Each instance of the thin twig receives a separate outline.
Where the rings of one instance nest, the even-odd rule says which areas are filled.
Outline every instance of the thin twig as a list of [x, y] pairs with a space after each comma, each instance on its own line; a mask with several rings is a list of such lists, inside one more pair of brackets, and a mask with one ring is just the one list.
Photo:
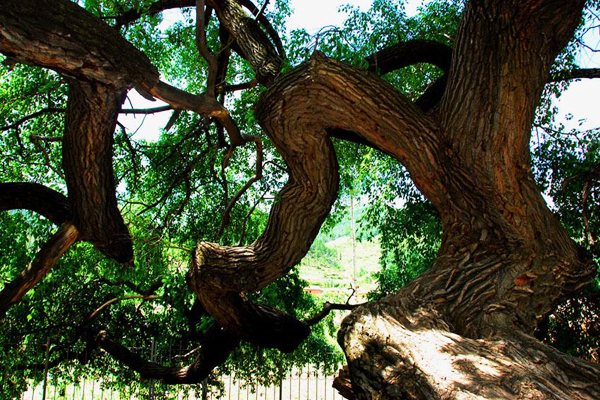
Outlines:
[[206, 95], [212, 98], [215, 98], [216, 86], [216, 78], [218, 67], [217, 61], [215, 56], [209, 48], [208, 49], [206, 38], [206, 29], [205, 0], [196, 0], [196, 46], [200, 54], [207, 62], [208, 66]]
[[41, 115], [52, 113], [65, 112], [67, 109], [61, 108], [48, 107], [39, 111], [35, 112], [24, 117], [18, 120], [12, 124], [2, 127], [0, 127], [0, 131], [4, 131], [17, 128], [22, 124], [27, 121], [35, 118]]
[[62, 142], [63, 138], [62, 136], [60, 137], [50, 137], [35, 135], [31, 135], [30, 138], [37, 140], [48, 142]]
[[173, 109], [173, 107], [169, 105], [158, 107], [143, 109], [135, 109], [131, 108], [127, 109], [122, 109], [118, 112], [121, 114], [151, 114], [161, 112], [168, 111]]
[[231, 211], [234, 206], [241, 197], [254, 183], [262, 178], [263, 159], [262, 142], [261, 138], [255, 137], [248, 139], [254, 141], [256, 148], [256, 159], [255, 174], [236, 194], [229, 202], [222, 217], [221, 222], [216, 238], [218, 240], [221, 236], [229, 220]]
[[352, 304], [340, 304], [325, 302], [321, 311], [311, 318], [303, 322], [309, 326], [312, 326], [318, 323], [322, 320], [333, 310], [352, 310], [356, 308], [367, 303], [365, 303], [350, 305]]
[[61, 179], [66, 181], [64, 174], [59, 169], [55, 168], [50, 159], [50, 157], [47, 151], [41, 144], [37, 139], [37, 135], [33, 135], [31, 136], [30, 137], [31, 141], [38, 150], [43, 154], [44, 158], [46, 161], [46, 166], [48, 167], [58, 175]]
[[253, 213], [258, 205], [263, 200], [267, 193], [268, 193], [269, 189], [267, 189], [255, 203], [249, 211], [244, 218], [242, 225], [240, 239], [238, 243], [238, 247], [242, 245], [245, 238], [246, 228], [247, 221], [248, 221], [250, 217]]
[[226, 85], [218, 87], [217, 90], [218, 93], [226, 93], [247, 89], [252, 88], [257, 86], [258, 82], [255, 78], [250, 81], [238, 84]]
[[86, 322], [88, 322], [95, 318], [98, 314], [111, 305], [117, 302], [130, 299], [137, 299], [139, 298], [145, 300], [157, 299], [161, 297], [154, 295], [149, 296], [141, 295], [131, 295], [120, 298], [114, 298], [106, 302], [93, 312], [86, 318]]

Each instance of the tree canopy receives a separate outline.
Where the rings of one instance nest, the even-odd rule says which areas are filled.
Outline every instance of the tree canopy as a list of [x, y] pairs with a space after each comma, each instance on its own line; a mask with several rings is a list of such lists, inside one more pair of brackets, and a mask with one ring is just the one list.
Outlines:
[[[584, 38], [599, 20], [597, 1], [506, 1], [506, 2], [431, 0], [415, 16], [406, 16], [403, 2], [375, 0], [367, 13], [350, 7], [344, 26], [325, 28], [313, 36], [302, 30], [285, 29], [291, 10], [286, 0], [255, 4], [248, 0], [0, 0], [0, 392], [4, 398], [17, 395], [49, 368], [58, 385], [75, 379], [82, 373], [117, 378], [105, 383], [144, 392], [149, 378], [168, 384], [209, 382], [218, 390], [218, 375], [234, 373], [250, 381], [276, 381], [291, 369], [309, 362], [333, 373], [344, 359], [349, 368], [341, 371], [335, 386], [349, 398], [600, 396], [598, 363], [600, 295], [598, 276], [600, 129], [567, 131], [553, 102], [573, 79], [600, 78], [600, 70], [579, 68], [576, 55], [589, 45]], [[379, 235], [382, 248], [379, 288], [368, 304], [324, 303], [304, 293], [297, 267], [319, 233], [332, 228], [347, 211], [349, 197], [365, 199], [367, 210], [360, 221], [365, 239]], [[136, 115], [144, 129], [155, 129], [161, 133], [155, 141], [122, 123], [122, 115]], [[145, 115], [169, 112], [170, 118], [164, 127], [142, 125]], [[337, 333], [331, 309], [353, 309]], [[165, 104], [143, 109], [132, 106], [132, 98], [160, 99]], [[165, 20], [167, 12], [181, 10], [175, 22]], [[553, 200], [549, 208], [541, 193]]]

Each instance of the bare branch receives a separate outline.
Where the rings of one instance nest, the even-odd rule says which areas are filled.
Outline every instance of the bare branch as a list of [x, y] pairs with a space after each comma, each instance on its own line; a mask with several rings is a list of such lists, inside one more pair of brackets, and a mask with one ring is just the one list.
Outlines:
[[169, 85], [163, 82], [159, 82], [158, 84], [149, 90], [150, 94], [170, 104], [177, 109], [184, 109], [196, 112], [205, 117], [205, 118], [214, 117], [227, 129], [232, 145], [236, 146], [244, 144], [247, 140], [241, 134], [238, 127], [227, 110], [215, 99], [207, 96], [198, 95], [194, 95]]
[[67, 110], [63, 108], [48, 107], [41, 110], [33, 113], [21, 118], [15, 122], [9, 125], [2, 127], [0, 127], [0, 131], [6, 131], [12, 129], [16, 129], [25, 122], [32, 119], [36, 118], [41, 115], [53, 113], [65, 112]]
[[241, 56], [248, 60], [256, 74], [257, 80], [263, 85], [268, 86], [273, 83], [276, 77], [281, 73], [282, 61], [282, 57], [274, 47], [267, 36], [256, 21], [248, 16], [236, 1], [232, 0], [210, 0], [210, 4], [215, 8], [218, 17], [222, 25], [234, 38]]
[[30, 265], [22, 271], [20, 275], [7, 284], [0, 293], [0, 320], [2, 319], [10, 307], [16, 303], [45, 276], [56, 263], [61, 256], [71, 247], [79, 237], [79, 233], [76, 227], [72, 223], [68, 222], [62, 225], [58, 230], [42, 247]]
[[105, 278], [100, 278], [95, 281], [102, 283], [112, 286], [125, 286], [132, 291], [140, 295], [145, 296], [149, 296], [155, 293], [159, 288], [163, 286], [163, 282], [160, 280], [158, 280], [152, 284], [151, 284], [149, 288], [145, 290], [140, 287], [132, 282], [124, 280], [112, 281]]
[[600, 68], [590, 68], [584, 69], [580, 68], [576, 68], [571, 70], [565, 71], [561, 71], [552, 76], [548, 79], [548, 83], [558, 82], [567, 80], [580, 79], [587, 79], [600, 78]]
[[85, 323], [89, 322], [105, 309], [113, 304], [124, 300], [133, 299], [138, 299], [149, 300], [161, 298], [159, 296], [151, 295], [148, 296], [144, 295], [128, 295], [130, 296], [125, 296], [121, 298], [117, 297], [109, 300], [102, 305], [89, 315], [86, 319]]
[[158, 107], [145, 109], [122, 109], [118, 112], [121, 114], [151, 114], [161, 112], [168, 111], [173, 109], [173, 107], [169, 105], [165, 106]]
[[254, 212], [256, 208], [265, 197], [269, 190], [265, 190], [261, 196], [254, 204], [244, 218], [241, 229], [240, 239], [238, 243], [238, 247], [242, 245], [245, 238], [246, 228], [247, 223], [249, 219]]
[[366, 59], [369, 64], [369, 70], [378, 72], [384, 74], [402, 68], [419, 63], [427, 63], [435, 65], [447, 73], [450, 68], [452, 57], [452, 49], [447, 45], [434, 41], [428, 40], [417, 39], [399, 43], [386, 48], [373, 54]]
[[[56, 168], [55, 167], [51, 161], [47, 150], [41, 144], [38, 140], [39, 136], [35, 135], [31, 135], [33, 136], [30, 136], [31, 141], [34, 145], [43, 155], [46, 162], [46, 166], [48, 167], [64, 180], [65, 180], [65, 176], [62, 171]], [[58, 140], [62, 141], [62, 137]]]
[[225, 85], [217, 88], [217, 92], [220, 93], [227, 93], [235, 91], [247, 89], [255, 87], [258, 83], [256, 79], [252, 79], [252, 80], [244, 83], [228, 85]]
[[311, 318], [305, 321], [304, 321], [308, 326], [312, 326], [318, 323], [322, 320], [333, 310], [352, 310], [356, 308], [365, 304], [366, 303], [360, 304], [353, 304], [355, 305], [347, 304], [340, 304], [325, 302], [321, 311]]
[[255, 16], [255, 20], [258, 20], [263, 14], [270, 1], [271, 0], [264, 0], [263, 4], [259, 12]]
[[[278, 34], [268, 19], [263, 15], [263, 11], [259, 10], [252, 2], [251, 0], [236, 0], [239, 4], [247, 9], [254, 15], [256, 20], [264, 27], [273, 43], [274, 43], [280, 56], [285, 59], [285, 51], [282, 43], [280, 38]], [[265, 7], [269, 2], [269, 0], [265, 0]]]
[[30, 138], [41, 141], [48, 142], [62, 142], [63, 137], [51, 137], [35, 135], [31, 135]]
[[205, 11], [205, 0], [196, 0], [196, 28], [195, 32], [196, 38], [196, 47], [203, 58], [207, 61], [208, 67], [207, 76], [208, 74], [207, 82], [206, 95], [212, 98], [215, 98], [215, 94], [218, 65], [217, 64], [217, 60], [215, 56], [207, 46], [206, 37], [206, 27], [205, 25], [207, 18]]
[[237, 202], [241, 197], [254, 183], [262, 178], [262, 162], [263, 158], [262, 145], [262, 140], [256, 136], [251, 139], [255, 142], [256, 148], [256, 161], [255, 174], [236, 194], [229, 202], [222, 217], [220, 226], [216, 236], [218, 241], [221, 236], [230, 218], [230, 213], [232, 209]]
[[230, 335], [217, 325], [205, 335], [202, 345], [202, 350], [191, 365], [183, 367], [166, 367], [157, 363], [147, 361], [121, 344], [110, 338], [106, 331], [99, 332], [94, 339], [96, 343], [114, 358], [140, 374], [142, 379], [159, 379], [165, 383], [169, 384], [198, 383], [205, 379], [212, 370], [226, 361], [229, 355], [239, 344], [239, 340]]
[[71, 219], [71, 213], [68, 199], [63, 194], [37, 183], [15, 182], [10, 183], [0, 183], [0, 211], [19, 209], [26, 209], [38, 213], [58, 225], [62, 224]]
[[118, 29], [135, 21], [145, 15], [151, 16], [170, 9], [177, 8], [190, 7], [194, 5], [194, 0], [158, 0], [146, 9], [133, 8], [124, 12], [118, 16], [104, 17], [104, 19], [113, 19], [116, 21], [115, 26]]
[[175, 110], [172, 114], [169, 120], [164, 128], [164, 131], [167, 132], [171, 129], [173, 125], [174, 125], [181, 114], [182, 110]]

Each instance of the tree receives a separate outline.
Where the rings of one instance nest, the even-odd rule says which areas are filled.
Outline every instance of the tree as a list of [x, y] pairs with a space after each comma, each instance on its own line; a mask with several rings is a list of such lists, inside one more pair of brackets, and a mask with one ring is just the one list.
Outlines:
[[[99, 347], [143, 376], [177, 384], [202, 380], [243, 341], [288, 352], [300, 346], [323, 313], [303, 321], [272, 306], [254, 302], [251, 295], [289, 272], [305, 255], [331, 209], [339, 189], [339, 167], [331, 137], [373, 148], [402, 163], [420, 192], [438, 212], [442, 222], [442, 238], [437, 257], [427, 271], [395, 294], [355, 309], [343, 322], [337, 338], [347, 358], [352, 395], [358, 398], [516, 397], [589, 398], [599, 397], [599, 366], [567, 356], [531, 337], [537, 325], [562, 301], [591, 283], [597, 270], [589, 254], [574, 242], [545, 203], [533, 175], [529, 144], [537, 106], [546, 84], [553, 79], [598, 75], [596, 71], [569, 70], [551, 76], [551, 69], [574, 34], [586, 5], [584, 1], [470, 1], [461, 8], [460, 23], [451, 47], [438, 41], [415, 38], [384, 48], [366, 59], [370, 71], [315, 53], [305, 63], [287, 69], [280, 38], [262, 10], [247, 1], [219, 0], [136, 2], [127, 10], [124, 4], [89, 2], [91, 13], [66, 0], [1, 1], [0, 48], [8, 64], [22, 63], [52, 69], [69, 82], [62, 140], [62, 170], [69, 197], [33, 183], [2, 184], [3, 209], [26, 208], [42, 214], [61, 226], [42, 247], [30, 265], [0, 292], [0, 306], [3, 314], [33, 288], [76, 241], [86, 241], [108, 258], [123, 264], [133, 263], [135, 219], [125, 224], [115, 191], [113, 146], [118, 113], [130, 87], [166, 102], [175, 110], [172, 120], [181, 117], [183, 109], [194, 113], [188, 126], [191, 137], [207, 134], [206, 152], [177, 153], [178, 141], [171, 155], [156, 165], [158, 171], [176, 157], [190, 161], [151, 209], [161, 203], [179, 209], [191, 206], [200, 187], [190, 176], [203, 164], [214, 169], [214, 151], [224, 147], [223, 167], [252, 144], [256, 150], [254, 175], [226, 199], [217, 237], [221, 238], [237, 202], [263, 176], [265, 161], [262, 147], [273, 145], [284, 161], [288, 182], [277, 195], [261, 235], [251, 244], [234, 246], [201, 240], [195, 245], [187, 278], [188, 287], [199, 299], [198, 307], [217, 322], [204, 333], [202, 348], [190, 367], [164, 367], [139, 357], [104, 331], [87, 330], [89, 346]], [[194, 41], [207, 71], [201, 95], [182, 90], [161, 81], [151, 45], [145, 54], [118, 32], [139, 18], [153, 18], [164, 9], [194, 6], [196, 14]], [[442, 75], [414, 103], [377, 75], [419, 63], [429, 63], [441, 68]], [[249, 134], [226, 106], [224, 93], [258, 85], [264, 87], [253, 112], [267, 137]], [[253, 71], [253, 79], [233, 86], [227, 80], [229, 63], [236, 64], [232, 50], [248, 62], [238, 68]], [[171, 220], [158, 212], [154, 222], [168, 230]], [[186, 72], [187, 85], [194, 89], [194, 70]], [[133, 161], [129, 172], [144, 167]], [[228, 192], [225, 173], [219, 178]], [[48, 106], [43, 112], [54, 113], [56, 108]], [[191, 35], [175, 37], [182, 43]], [[178, 221], [191, 227], [194, 221]], [[152, 296], [150, 289], [138, 295]]]

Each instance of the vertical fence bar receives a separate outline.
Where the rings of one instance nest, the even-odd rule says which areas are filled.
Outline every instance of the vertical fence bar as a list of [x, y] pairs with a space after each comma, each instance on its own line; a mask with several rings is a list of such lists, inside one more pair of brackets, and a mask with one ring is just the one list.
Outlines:
[[[279, 392], [279, 400], [283, 400], [283, 377], [280, 377]], [[275, 399], [275, 394], [274, 397]]]
[[49, 353], [50, 338], [49, 336], [47, 337], [46, 346], [45, 358], [44, 377], [42, 400], [46, 400], [47, 383], [48, 373]]
[[306, 396], [307, 400], [310, 400], [310, 365], [307, 365], [307, 391]]
[[318, 367], [315, 372], [315, 378], [316, 376], [315, 382], [316, 380], [315, 395], [316, 395], [315, 398], [317, 400], [319, 400], [319, 372]]
[[[154, 379], [150, 379], [149, 384], [149, 392], [148, 396], [149, 400], [154, 400], [155, 396], [154, 390], [155, 386], [155, 382]], [[156, 361], [156, 340], [153, 336], [151, 344], [151, 361], [154, 362]]]

